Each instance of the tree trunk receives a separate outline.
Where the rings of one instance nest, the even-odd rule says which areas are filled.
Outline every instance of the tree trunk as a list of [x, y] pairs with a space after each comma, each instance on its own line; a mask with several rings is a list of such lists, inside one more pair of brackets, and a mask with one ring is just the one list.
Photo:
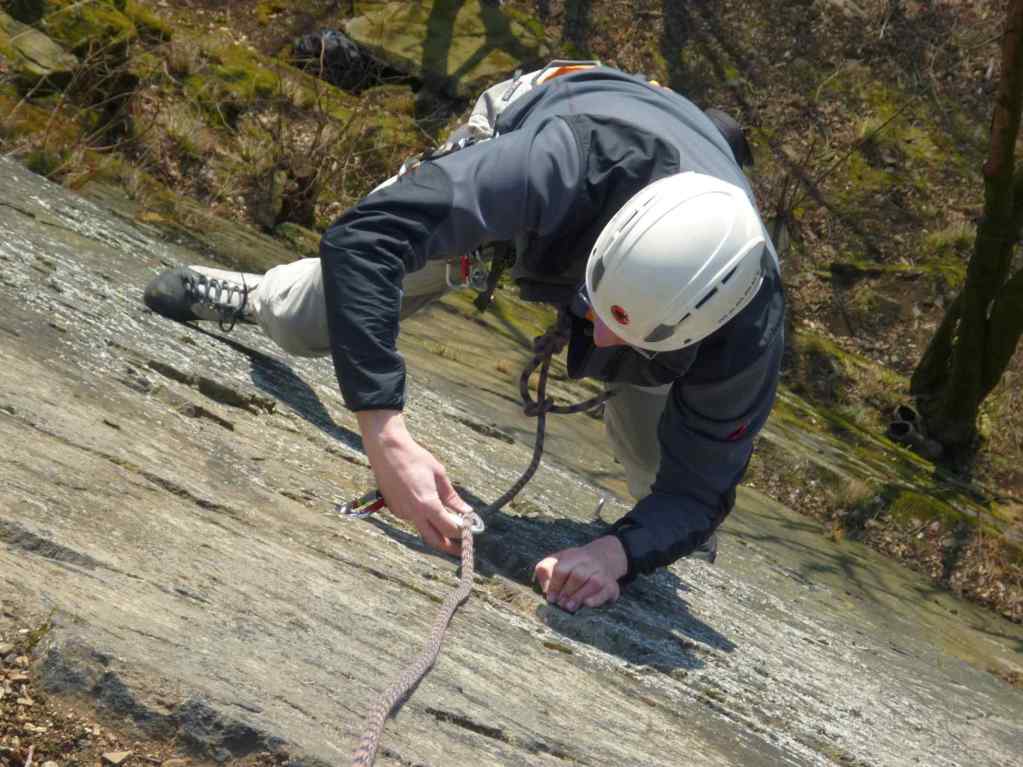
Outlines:
[[917, 398], [931, 436], [958, 454], [975, 442], [977, 417], [981, 403], [997, 384], [1014, 353], [1023, 329], [1023, 271], [1009, 278], [1014, 247], [1019, 235], [1023, 200], [1017, 199], [1014, 150], [1020, 126], [1020, 113], [1023, 102], [1023, 0], [1010, 0], [1002, 46], [1001, 78], [994, 106], [989, 156], [984, 168], [985, 205], [964, 287], [951, 306], [912, 377], [911, 391]]

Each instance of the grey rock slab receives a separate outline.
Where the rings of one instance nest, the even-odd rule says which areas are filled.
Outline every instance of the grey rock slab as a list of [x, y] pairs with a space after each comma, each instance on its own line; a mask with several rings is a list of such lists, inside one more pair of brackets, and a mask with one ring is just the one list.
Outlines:
[[[0, 159], [0, 479], [0, 595], [55, 624], [37, 650], [37, 671], [50, 691], [89, 695], [104, 707], [215, 759], [281, 747], [306, 762], [345, 762], [357, 742], [368, 706], [423, 644], [440, 602], [457, 581], [456, 561], [427, 551], [408, 527], [390, 517], [345, 523], [332, 512], [334, 501], [364, 492], [372, 482], [353, 416], [342, 406], [329, 361], [285, 358], [254, 327], [238, 326], [232, 334], [170, 323], [142, 308], [141, 289], [165, 264], [201, 261], [200, 256]], [[1023, 750], [1023, 696], [986, 671], [991, 667], [1019, 669], [1023, 629], [965, 605], [863, 548], [831, 545], [811, 522], [747, 489], [723, 536], [718, 567], [687, 561], [636, 583], [614, 607], [569, 615], [548, 606], [529, 584], [533, 565], [547, 553], [593, 538], [628, 506], [597, 420], [577, 416], [551, 420], [551, 451], [531, 484], [477, 541], [478, 556], [472, 598], [456, 617], [437, 665], [386, 729], [380, 765], [1011, 765]], [[480, 506], [517, 480], [532, 451], [532, 425], [509, 400], [515, 388], [493, 370], [493, 361], [525, 354], [520, 340], [482, 337], [480, 327], [439, 306], [404, 325], [403, 348], [411, 364], [407, 416], [414, 433], [443, 461], [466, 497]], [[598, 521], [593, 516], [599, 495], [612, 499]], [[429, 341], [448, 343], [451, 354], [437, 355]]]

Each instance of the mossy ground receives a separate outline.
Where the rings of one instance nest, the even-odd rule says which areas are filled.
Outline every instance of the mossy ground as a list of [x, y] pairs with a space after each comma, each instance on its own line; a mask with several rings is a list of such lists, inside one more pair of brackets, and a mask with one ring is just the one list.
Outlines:
[[[47, 2], [36, 25], [83, 60], [81, 69], [59, 98], [39, 101], [40, 93], [5, 95], [4, 149], [29, 159], [46, 174], [79, 186], [92, 172], [66, 162], [66, 143], [39, 127], [41, 109], [55, 116], [49, 123], [77, 127], [78, 157], [90, 157], [90, 149], [104, 152], [178, 194], [193, 199], [214, 214], [271, 230], [289, 220], [310, 227], [321, 227], [393, 170], [394, 159], [425, 149], [426, 137], [414, 123], [411, 91], [396, 86], [377, 91], [360, 100], [279, 59], [255, 49], [240, 30], [208, 25], [204, 13], [165, 7], [158, 16], [146, 3], [99, 0], [91, 3]], [[266, 178], [282, 172], [284, 190], [276, 202], [268, 192]]]
[[[787, 389], [781, 395], [753, 459], [746, 483], [823, 522], [826, 534], [837, 540], [846, 537], [862, 540], [928, 574], [938, 583], [996, 609], [1011, 620], [1023, 621], [1023, 506], [993, 489], [965, 480], [886, 438], [869, 408], [827, 407], [820, 392], [806, 399]], [[865, 360], [842, 353], [843, 370], [863, 365], [862, 377], [872, 377], [879, 385], [892, 374]]]
[[[756, 5], [730, 0], [707, 5], [645, 0], [595, 2], [507, 0], [507, 10], [542, 32], [555, 55], [591, 58], [650, 76], [689, 95], [698, 103], [731, 111], [747, 127], [757, 163], [750, 173], [766, 217], [784, 219], [792, 242], [783, 259], [792, 321], [784, 382], [811, 410], [779, 405], [776, 423], [803, 430], [811, 416], [865, 466], [880, 456], [901, 456], [887, 475], [822, 479], [822, 503], [836, 509], [851, 500], [881, 496], [884, 506], [873, 519], [909, 548], [877, 543], [913, 561], [914, 556], [912, 518], [951, 525], [945, 505], [930, 515], [910, 492], [936, 498], [958, 513], [932, 476], [935, 467], [897, 447], [878, 443], [893, 408], [908, 398], [908, 376], [963, 279], [982, 202], [981, 169], [985, 155], [1002, 8], [980, 0], [952, 4], [767, 0]], [[245, 0], [236, 3], [128, 0], [40, 0], [10, 4], [43, 9], [33, 22], [88, 63], [63, 94], [19, 93], [0, 68], [0, 146], [68, 184], [113, 183], [135, 198], [137, 215], [180, 236], [228, 219], [286, 237], [299, 255], [311, 252], [310, 237], [413, 153], [428, 147], [466, 106], [398, 81], [347, 94], [288, 64], [294, 37], [380, 7], [380, 2]], [[1010, 533], [1023, 489], [1023, 359], [1018, 355], [985, 408], [985, 443], [972, 470], [986, 513], [1003, 517]], [[481, 322], [493, 331], [528, 339], [542, 332], [548, 318], [502, 297]], [[782, 496], [807, 484], [779, 455], [773, 468], [758, 457], [753, 476]], [[453, 311], [474, 315], [469, 296], [454, 293], [445, 303]], [[263, 261], [224, 249], [224, 260], [258, 269]], [[968, 559], [977, 537], [972, 534], [955, 549]], [[968, 569], [962, 565], [939, 576], [949, 583]]]

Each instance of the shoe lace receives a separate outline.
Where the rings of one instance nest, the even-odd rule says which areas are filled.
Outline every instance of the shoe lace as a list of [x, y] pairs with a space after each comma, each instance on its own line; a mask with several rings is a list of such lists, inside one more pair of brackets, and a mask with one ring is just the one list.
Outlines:
[[[188, 275], [185, 278], [186, 291], [195, 299], [204, 305], [213, 309], [219, 314], [218, 325], [223, 332], [231, 332], [235, 326], [239, 317], [243, 316], [247, 305], [249, 289], [245, 281], [244, 273], [240, 273], [241, 285], [225, 280], [210, 278], [197, 272], [196, 276]], [[236, 294], [240, 296], [240, 306], [234, 307], [231, 302]]]

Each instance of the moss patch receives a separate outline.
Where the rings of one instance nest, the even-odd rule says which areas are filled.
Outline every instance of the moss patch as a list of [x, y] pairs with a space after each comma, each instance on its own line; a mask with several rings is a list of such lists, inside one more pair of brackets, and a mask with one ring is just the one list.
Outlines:
[[198, 42], [199, 51], [190, 62], [184, 84], [186, 96], [204, 106], [214, 121], [228, 128], [241, 113], [273, 104], [317, 111], [340, 122], [348, 122], [354, 115], [356, 102], [353, 98], [313, 77], [272, 58], [262, 55], [242, 46], [224, 43], [215, 39], [203, 39]]
[[100, 0], [84, 3], [73, 0], [49, 0], [47, 11], [40, 23], [41, 28], [52, 38], [79, 55], [125, 45], [137, 36], [138, 32], [133, 22], [123, 11], [125, 3]]
[[296, 256], [317, 257], [319, 253], [320, 234], [306, 228], [293, 223], [283, 223], [276, 227], [274, 234], [294, 249]]
[[949, 526], [962, 522], [972, 525], [976, 523], [976, 517], [959, 512], [949, 504], [932, 495], [903, 488], [895, 488], [888, 490], [886, 499], [890, 514], [896, 521], [921, 526], [928, 522], [937, 520]]
[[276, 97], [281, 101], [285, 101], [281, 78], [263, 58], [239, 46], [216, 44], [202, 47], [209, 61], [207, 66], [187, 77], [184, 82], [185, 96], [204, 107], [212, 123], [223, 128], [233, 129], [239, 116], [245, 111], [257, 107], [261, 101], [271, 100]]
[[255, 13], [259, 23], [264, 26], [269, 25], [276, 15], [287, 10], [292, 3], [287, 2], [287, 0], [264, 0], [256, 5]]
[[971, 224], [960, 223], [926, 234], [923, 240], [923, 251], [920, 256], [920, 260], [927, 264], [933, 273], [940, 275], [949, 289], [958, 289], [965, 281], [968, 260], [972, 254], [976, 237], [976, 227]]
[[[838, 416], [837, 408], [852, 408], [843, 418], [854, 422], [861, 428], [880, 431], [888, 412], [905, 397], [909, 381], [903, 376], [855, 352], [845, 349], [834, 340], [823, 334], [800, 328], [791, 338], [789, 355], [783, 375], [786, 383], [797, 393], [814, 399], [821, 408]], [[881, 300], [882, 297], [864, 291], [864, 301]]]
[[64, 163], [66, 157], [63, 153], [43, 148], [30, 150], [24, 157], [23, 161], [26, 167], [33, 172], [48, 178], [55, 175]]
[[126, 0], [123, 9], [125, 16], [133, 22], [140, 36], [148, 42], [153, 43], [165, 42], [171, 40], [174, 34], [171, 24], [154, 13], [149, 9], [135, 0]]
[[493, 302], [486, 312], [481, 314], [474, 304], [477, 294], [474, 290], [452, 290], [444, 297], [444, 303], [454, 308], [465, 316], [480, 319], [491, 330], [514, 340], [525, 342], [543, 333], [556, 320], [556, 311], [549, 305], [524, 301], [518, 298], [513, 287], [505, 285], [497, 290]]
[[44, 144], [57, 151], [68, 149], [80, 139], [81, 131], [77, 124], [64, 118], [50, 110], [20, 100], [17, 93], [0, 93], [0, 138], [12, 143], [16, 146], [20, 142], [30, 145]]

